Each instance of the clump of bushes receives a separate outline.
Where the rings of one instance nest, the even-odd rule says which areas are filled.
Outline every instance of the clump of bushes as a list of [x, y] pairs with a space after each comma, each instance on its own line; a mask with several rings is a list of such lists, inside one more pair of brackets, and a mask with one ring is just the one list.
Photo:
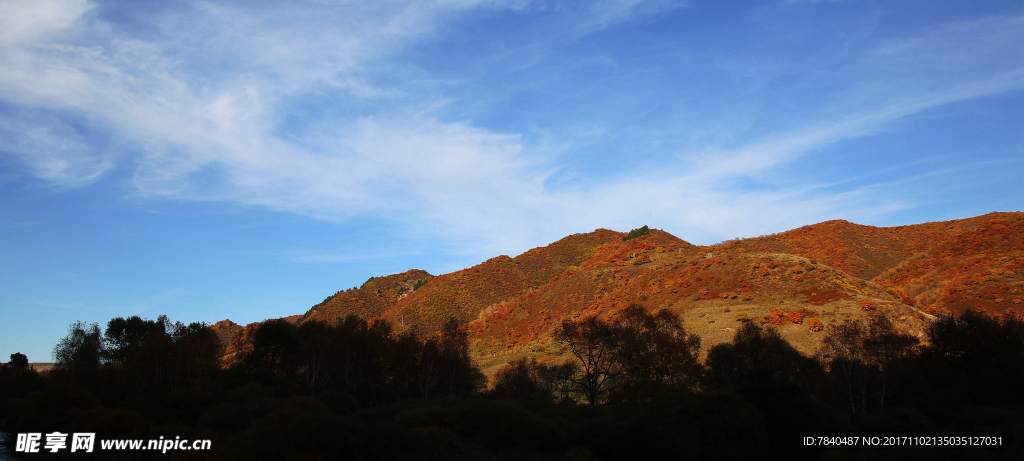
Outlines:
[[642, 236], [648, 234], [650, 230], [648, 226], [646, 224], [640, 228], [632, 230], [626, 234], [623, 238], [623, 242], [631, 240]]
[[414, 283], [413, 288], [414, 291], [418, 289], [428, 283], [431, 279], [432, 278], [426, 278], [428, 279], [424, 279], [418, 280]]
[[787, 321], [787, 316], [785, 312], [780, 309], [774, 309], [771, 314], [765, 317], [765, 323], [768, 323], [779, 326], [783, 325]]
[[642, 253], [631, 260], [629, 264], [636, 265], [640, 265], [645, 264], [651, 262], [651, 258], [646, 253]]

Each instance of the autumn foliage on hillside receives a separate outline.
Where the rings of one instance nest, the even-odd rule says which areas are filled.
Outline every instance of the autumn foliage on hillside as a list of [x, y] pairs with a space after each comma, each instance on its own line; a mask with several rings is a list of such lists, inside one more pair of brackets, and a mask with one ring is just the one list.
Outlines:
[[1024, 213], [992, 213], [974, 218], [886, 228], [859, 225], [843, 221], [829, 221], [773, 235], [727, 242], [711, 247], [729, 250], [784, 252], [811, 258], [860, 278], [873, 281], [887, 288], [890, 298], [932, 313], [944, 311], [959, 312], [978, 307], [994, 312], [1003, 312], [1007, 308], [1024, 302], [1024, 222]]
[[[492, 374], [500, 364], [519, 359], [562, 362], [568, 353], [551, 338], [562, 321], [594, 317], [610, 319], [633, 303], [651, 310], [664, 309], [688, 318], [696, 332], [712, 341], [722, 341], [738, 322], [750, 321], [778, 326], [782, 335], [807, 352], [827, 326], [878, 314], [892, 317], [898, 326], [920, 336], [935, 314], [981, 310], [995, 314], [1024, 311], [1024, 241], [1024, 213], [995, 213], [968, 219], [885, 228], [833, 220], [774, 235], [729, 241], [706, 247], [695, 246], [664, 231], [643, 226], [626, 234], [603, 229], [574, 235], [514, 257], [499, 256], [467, 269], [434, 277], [421, 270], [370, 279], [361, 287], [336, 293], [311, 309], [298, 321], [333, 320], [353, 314], [368, 320], [378, 318], [390, 321], [397, 331], [411, 331], [427, 338], [437, 333], [449, 317], [468, 324], [472, 353]], [[243, 340], [226, 348], [229, 356], [245, 349]]]
[[[550, 336], [563, 320], [576, 320], [593, 316], [612, 317], [633, 303], [650, 309], [666, 308], [680, 312], [690, 307], [709, 303], [727, 310], [731, 307], [737, 310], [778, 299], [795, 299], [805, 302], [809, 313], [814, 307], [860, 295], [849, 276], [828, 267], [806, 263], [798, 273], [791, 270], [789, 264], [768, 255], [748, 253], [704, 253], [693, 247], [672, 249], [646, 242], [629, 241], [627, 250], [616, 245], [600, 247], [595, 257], [583, 265], [592, 269], [571, 271], [554, 278], [547, 284], [512, 300], [488, 306], [468, 325], [473, 335], [475, 351], [483, 357], [524, 349], [538, 353], [555, 355], [562, 352], [551, 346]], [[640, 265], [620, 264], [622, 256], [631, 255], [633, 249], [645, 252], [651, 261]], [[796, 324], [802, 323], [805, 312], [793, 312], [792, 320], [783, 312], [779, 317]]]
[[914, 302], [927, 311], [935, 312], [946, 310], [957, 313], [979, 309], [995, 313], [1003, 313], [1009, 308], [1021, 309], [1024, 295], [1024, 213], [1006, 213], [973, 218], [971, 229], [943, 238], [926, 250], [876, 277], [877, 282], [892, 289], [896, 295]]
[[697, 247], [664, 231], [653, 229], [620, 242], [610, 242], [595, 249], [593, 257], [582, 263], [581, 268], [585, 270], [616, 266], [641, 265], [652, 261], [652, 255], [674, 252], [676, 257], [698, 253]]
[[499, 256], [468, 269], [436, 277], [421, 288], [386, 309], [381, 315], [401, 329], [414, 328], [419, 334], [430, 335], [439, 331], [445, 318], [452, 317], [464, 322], [475, 318], [483, 308], [518, 297], [529, 291], [544, 285], [567, 271], [577, 269], [579, 265], [593, 257], [595, 249], [607, 243], [621, 240], [622, 233], [601, 229], [594, 232], [569, 236], [547, 246], [533, 249], [514, 258]]
[[344, 318], [349, 315], [356, 315], [365, 319], [369, 319], [380, 315], [389, 307], [404, 297], [410, 294], [434, 277], [424, 270], [411, 270], [403, 273], [379, 277], [372, 277], [359, 288], [341, 291], [327, 298], [322, 302], [314, 306], [300, 319], [300, 323], [309, 320], [333, 321], [339, 318]]
[[221, 345], [226, 348], [233, 343], [235, 339], [242, 331], [243, 327], [229, 320], [222, 320], [210, 326], [210, 329], [216, 334]]

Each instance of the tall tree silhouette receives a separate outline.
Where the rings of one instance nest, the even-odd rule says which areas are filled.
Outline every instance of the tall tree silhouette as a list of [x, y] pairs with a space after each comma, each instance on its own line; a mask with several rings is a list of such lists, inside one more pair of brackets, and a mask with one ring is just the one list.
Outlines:
[[1019, 390], [1017, 383], [1024, 381], [1024, 323], [1018, 316], [1005, 316], [995, 318], [983, 312], [966, 311], [960, 317], [944, 316], [929, 326], [927, 332], [931, 345], [924, 350], [924, 357], [931, 382], [942, 388], [951, 390], [966, 400], [983, 404], [990, 404], [1018, 400]]
[[468, 330], [453, 317], [449, 317], [445, 323], [439, 336], [437, 342], [439, 350], [439, 383], [443, 391], [449, 395], [466, 394], [474, 392], [481, 388], [487, 379], [473, 361], [469, 353]]
[[621, 366], [616, 359], [617, 336], [614, 328], [606, 322], [595, 317], [591, 317], [578, 321], [564, 320], [555, 333], [555, 338], [566, 346], [578, 362], [577, 373], [571, 380], [575, 389], [590, 405], [595, 406], [604, 401], [604, 397], [620, 385]]
[[762, 387], [775, 382], [786, 382], [793, 383], [799, 380], [803, 356], [797, 351], [771, 326], [761, 326], [754, 322], [745, 322], [735, 332], [732, 342], [717, 345], [709, 350], [706, 362], [708, 379], [712, 385], [730, 389], [737, 387]]
[[847, 320], [842, 324], [829, 326], [817, 355], [828, 374], [828, 381], [833, 390], [849, 407], [852, 413], [864, 413], [870, 408], [884, 408], [901, 384], [903, 372], [914, 353], [914, 348], [919, 342], [917, 338], [898, 331], [885, 315], [877, 315], [868, 322]]
[[301, 342], [299, 349], [299, 359], [300, 373], [306, 386], [313, 395], [330, 389], [334, 383], [334, 360], [332, 344], [332, 336], [333, 332], [326, 322], [317, 320], [303, 322], [299, 327], [299, 335]]
[[171, 387], [205, 388], [214, 381], [220, 369], [219, 359], [222, 349], [221, 344], [215, 332], [206, 324], [202, 322], [193, 322], [187, 325], [176, 322], [170, 334], [173, 345], [171, 359], [172, 364]]
[[613, 326], [617, 339], [617, 346], [613, 351], [622, 373], [622, 394], [627, 397], [646, 399], [668, 389], [687, 390], [695, 386], [703, 368], [697, 359], [700, 349], [700, 337], [694, 334], [687, 334], [680, 317], [664, 309], [652, 314], [639, 304], [632, 304], [624, 309]]
[[10, 361], [5, 364], [0, 364], [0, 402], [7, 398], [20, 397], [41, 387], [42, 381], [42, 377], [32, 368], [29, 365], [28, 356], [19, 352], [10, 354]]
[[293, 356], [298, 351], [299, 340], [295, 326], [289, 322], [279, 319], [264, 321], [255, 331], [252, 342], [252, 349], [240, 362], [248, 372], [267, 379], [272, 378], [277, 375], [289, 376], [297, 365]]
[[156, 321], [143, 319], [137, 316], [126, 318], [117, 317], [108, 322], [104, 338], [105, 345], [104, 358], [111, 367], [114, 374], [120, 384], [137, 393], [147, 393], [156, 391], [166, 387], [170, 372], [170, 350], [173, 342], [167, 331], [171, 324], [166, 316], [160, 316]]
[[576, 364], [571, 362], [555, 365], [550, 365], [539, 363], [535, 359], [529, 360], [522, 358], [506, 365], [495, 374], [493, 387], [490, 393], [497, 396], [518, 400], [528, 400], [550, 402], [567, 394], [566, 384], [576, 375]]
[[53, 351], [56, 374], [72, 385], [87, 387], [96, 386], [101, 361], [104, 351], [104, 346], [98, 323], [89, 324], [79, 321], [69, 326], [69, 334], [58, 342]]

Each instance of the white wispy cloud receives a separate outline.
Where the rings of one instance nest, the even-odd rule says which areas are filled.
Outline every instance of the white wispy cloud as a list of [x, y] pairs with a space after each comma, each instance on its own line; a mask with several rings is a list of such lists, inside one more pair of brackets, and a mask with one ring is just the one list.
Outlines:
[[6, 0], [0, 4], [0, 40], [4, 43], [20, 43], [37, 41], [48, 38], [49, 35], [67, 30], [83, 15], [95, 6], [86, 0]]
[[[552, 152], [518, 133], [487, 129], [469, 120], [445, 120], [441, 109], [454, 103], [443, 94], [418, 91], [431, 84], [416, 80], [418, 70], [395, 58], [410, 46], [443, 33], [446, 22], [479, 10], [540, 14], [546, 9], [566, 16], [571, 40], [630, 20], [684, 6], [678, 2], [604, 1], [582, 6], [521, 1], [356, 2], [339, 6], [314, 2], [302, 8], [287, 6], [239, 7], [207, 2], [190, 3], [190, 8], [152, 19], [155, 33], [140, 39], [103, 20], [102, 5], [76, 0], [33, 1], [4, 1], [0, 24], [0, 99], [12, 109], [0, 112], [0, 136], [6, 153], [17, 157], [36, 178], [65, 187], [80, 187], [99, 180], [117, 164], [131, 164], [136, 195], [239, 202], [338, 222], [370, 215], [410, 227], [411, 231], [447, 235], [469, 252], [483, 254], [523, 249], [566, 233], [602, 227], [634, 228], [643, 220], [690, 230], [703, 239], [745, 235], [834, 215], [838, 210], [865, 217], [912, 206], [871, 186], [828, 194], [817, 186], [772, 178], [779, 167], [838, 142], [884, 131], [899, 119], [946, 104], [1024, 88], [1024, 63], [1013, 47], [1024, 42], [1022, 17], [998, 18], [951, 24], [875, 45], [846, 66], [819, 73], [809, 84], [839, 87], [788, 120], [783, 130], [679, 153], [682, 162], [658, 162], [648, 170], [624, 172], [603, 183], [553, 189], [547, 181], [563, 164]], [[289, 106], [318, 96], [352, 106], [329, 110], [322, 120], [296, 122], [301, 135], [289, 135]], [[772, 186], [745, 190], [734, 185], [739, 180], [761, 181]]]

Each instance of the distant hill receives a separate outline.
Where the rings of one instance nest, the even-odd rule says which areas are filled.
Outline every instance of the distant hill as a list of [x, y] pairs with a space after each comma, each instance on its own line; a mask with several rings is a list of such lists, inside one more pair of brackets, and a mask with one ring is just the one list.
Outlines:
[[[434, 277], [421, 269], [372, 279], [359, 288], [338, 292], [294, 319], [298, 322], [318, 320], [332, 321], [350, 314], [390, 320], [398, 332], [411, 329], [424, 336], [434, 335], [449, 315], [469, 325], [473, 353], [489, 375], [509, 360], [531, 356], [542, 361], [563, 360], [565, 351], [550, 338], [561, 320], [593, 315], [609, 317], [633, 302], [651, 309], [668, 309], [682, 315], [688, 328], [702, 337], [705, 348], [729, 340], [742, 319], [774, 324], [796, 348], [812, 354], [823, 334], [818, 326], [880, 314], [889, 316], [903, 329], [920, 336], [926, 323], [938, 313], [980, 309], [996, 314], [1024, 309], [1024, 213], [994, 213], [968, 219], [883, 228], [838, 221], [828, 221], [769, 236], [734, 240], [710, 246], [695, 246], [662, 230], [642, 228], [628, 234], [604, 229], [570, 236], [512, 258], [502, 255], [463, 270]], [[231, 331], [234, 339], [229, 355], [243, 348], [246, 336], [239, 326], [224, 325], [221, 331]]]

